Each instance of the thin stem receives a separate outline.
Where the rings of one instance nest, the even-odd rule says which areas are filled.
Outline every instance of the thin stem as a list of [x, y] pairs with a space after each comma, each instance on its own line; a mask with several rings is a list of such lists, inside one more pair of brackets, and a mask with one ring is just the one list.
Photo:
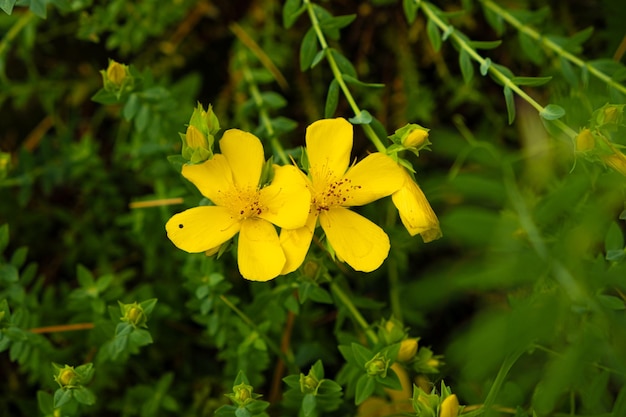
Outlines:
[[40, 334], [49, 333], [55, 333], [71, 331], [88, 330], [92, 329], [95, 327], [94, 323], [87, 322], [89, 323], [79, 323], [71, 324], [57, 325], [42, 327], [35, 328], [28, 330], [32, 333]]
[[484, 403], [484, 408], [487, 414], [491, 411], [494, 405], [495, 400], [499, 393], [502, 386], [505, 381], [507, 375], [512, 367], [519, 358], [525, 351], [525, 349], [518, 349], [517, 351], [510, 354], [506, 357], [499, 370], [487, 396]]
[[352, 317], [357, 323], [365, 333], [369, 340], [374, 344], [378, 343], [378, 338], [376, 334], [372, 329], [348, 296], [343, 290], [335, 281], [331, 281], [330, 286], [331, 290], [335, 295], [348, 310]]
[[277, 344], [264, 333], [259, 330], [257, 325], [242, 311], [225, 296], [223, 294], [218, 297], [245, 323], [262, 337], [269, 348], [283, 361], [288, 365], [290, 372], [298, 372], [298, 368], [295, 364], [293, 356], [284, 354]]
[[289, 164], [290, 160], [285, 151], [282, 145], [276, 136], [272, 123], [266, 108], [259, 89], [247, 63], [247, 59], [243, 50], [239, 52], [238, 57], [242, 65], [242, 71], [248, 86], [249, 91], [258, 109], [261, 122], [267, 131], [270, 144], [275, 152], [279, 157], [283, 164]]
[[559, 45], [532, 28], [527, 26], [516, 18], [506, 10], [496, 4], [490, 0], [480, 0], [484, 6], [488, 8], [508, 22], [519, 31], [527, 35], [540, 43], [547, 48], [581, 68], [585, 69], [608, 85], [625, 94], [626, 94], [626, 87], [617, 82], [610, 77], [593, 66], [567, 51]]
[[[9, 30], [5, 35], [0, 43], [0, 57], [2, 57], [11, 44], [21, 31], [29, 22], [35, 18], [34, 14], [30, 12], [24, 12], [21, 16]], [[4, 68], [0, 68], [0, 77], [5, 78], [4, 72]]]
[[[466, 51], [472, 58], [482, 66], [488, 64], [486, 59], [479, 54], [466, 42], [464, 38], [458, 35], [454, 29], [439, 17], [430, 4], [418, 1], [417, 3], [422, 9], [427, 16], [429, 20], [433, 21], [444, 33], [450, 33], [449, 37], [462, 49]], [[540, 113], [544, 112], [546, 109], [525, 92], [508, 77], [493, 65], [489, 65], [488, 70], [493, 76], [505, 86], [509, 88], [528, 103]], [[552, 120], [552, 123], [573, 140], [577, 135], [575, 131], [560, 120]]]
[[[314, 29], [321, 47], [332, 71], [334, 79], [336, 80], [356, 117], [360, 116], [362, 112], [351, 93], [346, 83], [328, 44], [325, 37], [311, 3], [310, 0], [304, 0], [311, 23]], [[369, 124], [361, 124], [366, 135], [379, 152], [386, 153], [386, 148]]]

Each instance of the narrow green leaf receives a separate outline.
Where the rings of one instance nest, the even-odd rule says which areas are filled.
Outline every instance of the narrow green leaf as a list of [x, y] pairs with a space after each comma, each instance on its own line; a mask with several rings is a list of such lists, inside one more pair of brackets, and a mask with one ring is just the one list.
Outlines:
[[507, 109], [508, 119], [508, 124], [512, 124], [515, 118], [516, 112], [513, 91], [507, 86], [505, 86], [503, 91], [504, 93], [505, 101]]
[[318, 49], [318, 43], [315, 32], [313, 28], [309, 28], [304, 37], [300, 49], [300, 68], [302, 72], [310, 68], [313, 61], [317, 53]]
[[578, 88], [580, 80], [574, 68], [570, 62], [564, 57], [560, 57], [559, 61], [561, 69], [563, 76], [568, 83], [573, 87]]
[[128, 100], [124, 106], [122, 112], [123, 117], [128, 121], [134, 118], [138, 111], [141, 105], [139, 97], [137, 93], [134, 93], [129, 96]]
[[295, 23], [297, 19], [306, 9], [302, 3], [302, 0], [287, 0], [284, 5], [282, 10], [283, 24], [284, 28], [289, 28]]
[[434, 50], [438, 52], [440, 50], [442, 42], [441, 35], [439, 29], [434, 21], [429, 20], [427, 24], [427, 34], [430, 41], [432, 45]]
[[368, 124], [372, 122], [373, 118], [371, 114], [366, 110], [361, 110], [361, 113], [355, 117], [349, 118], [349, 121], [353, 124]]
[[553, 78], [550, 76], [545, 77], [515, 77], [510, 80], [514, 83], [519, 86], [538, 86], [543, 85], [549, 82]]
[[372, 378], [365, 374], [363, 374], [358, 380], [357, 382], [355, 396], [355, 404], [358, 405], [360, 404], [372, 395], [375, 389], [376, 381]]
[[338, 51], [334, 49], [331, 49], [330, 52], [335, 60], [337, 65], [342, 73], [356, 78], [357, 74], [356, 70], [350, 61]]
[[333, 116], [333, 115], [337, 109], [337, 105], [339, 102], [339, 84], [336, 79], [333, 78], [328, 87], [328, 93], [326, 96], [326, 106], [324, 106], [324, 117], [328, 119]]
[[320, 63], [325, 56], [326, 51], [325, 50], [321, 50], [319, 51], [318, 51], [313, 60], [311, 64], [311, 68], [313, 68], [318, 64]]
[[605, 246], [605, 250], [611, 250], [613, 249], [618, 250], [622, 250], [624, 247], [624, 237], [620, 227], [616, 222], [612, 222], [607, 231], [604, 242]]
[[53, 403], [53, 407], [55, 408], [59, 408], [68, 403], [72, 398], [72, 390], [67, 390], [60, 388], [55, 391]]
[[461, 49], [459, 56], [459, 63], [462, 75], [465, 83], [468, 85], [473, 78], [474, 74], [474, 69], [473, 64], [471, 58], [469, 54], [465, 49]]
[[80, 386], [75, 389], [73, 395], [75, 400], [80, 403], [86, 405], [91, 405], [95, 404], [96, 398], [94, 394], [90, 390], [83, 386]]
[[623, 299], [613, 296], [603, 294], [597, 295], [597, 297], [601, 305], [606, 308], [613, 310], [622, 310], [626, 309], [626, 304], [625, 306]]
[[0, 7], [3, 11], [9, 15], [11, 15], [15, 4], [16, 4], [17, 0], [0, 0]]
[[543, 62], [544, 58], [540, 48], [538, 47], [537, 42], [525, 33], [520, 31], [518, 34], [518, 42], [521, 48], [524, 53], [532, 62], [536, 64], [540, 64]]
[[415, 20], [417, 15], [418, 7], [417, 2], [414, 0], [403, 0], [403, 8], [405, 16], [408, 22], [408, 23], [412, 24]]
[[480, 72], [482, 76], [485, 76], [488, 72], [491, 65], [491, 61], [490, 58], [487, 58], [481, 63], [480, 68]]
[[470, 40], [469, 45], [475, 49], [479, 49], [486, 50], [494, 49], [501, 45], [503, 41], [499, 40], [494, 40], [496, 41], [471, 41]]
[[498, 36], [502, 35], [504, 31], [504, 24], [503, 20], [499, 14], [497, 14], [487, 7], [485, 5], [483, 8], [484, 15], [486, 19], [489, 24], [495, 31]]
[[340, 29], [347, 26], [355, 20], [357, 14], [349, 14], [351, 15], [336, 16], [326, 19], [320, 22], [320, 26], [323, 31], [334, 30]]
[[540, 112], [540, 116], [546, 120], [555, 120], [560, 118], [564, 116], [566, 112], [563, 108], [557, 105], [553, 104], [549, 104]]
[[352, 343], [351, 346], [353, 355], [355, 359], [358, 364], [358, 366], [363, 367], [368, 361], [372, 359], [373, 354], [370, 350], [363, 346], [357, 343]]
[[342, 74], [345, 81], [351, 84], [364, 87], [375, 88], [383, 88], [385, 85], [381, 83], [366, 83], [359, 80], [358, 79], [347, 74]]
[[19, 274], [18, 269], [13, 265], [9, 264], [0, 265], [0, 283], [6, 284], [11, 283], [17, 282], [19, 279]]
[[302, 401], [302, 407], [301, 405], [302, 411], [304, 416], [307, 417], [315, 415], [316, 403], [316, 399], [315, 395], [309, 393], [305, 395]]
[[32, 12], [37, 16], [45, 20], [47, 16], [46, 3], [44, 0], [30, 0], [30, 4], [29, 8], [31, 12]]

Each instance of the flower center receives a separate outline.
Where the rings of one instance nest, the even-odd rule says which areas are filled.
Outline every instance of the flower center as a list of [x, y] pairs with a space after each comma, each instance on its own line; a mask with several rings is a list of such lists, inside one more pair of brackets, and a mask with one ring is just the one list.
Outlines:
[[260, 194], [258, 189], [246, 188], [248, 189], [235, 189], [226, 194], [227, 207], [228, 207], [234, 217], [240, 220], [252, 217], [257, 217], [263, 213], [267, 208], [260, 202]]
[[350, 206], [351, 192], [356, 189], [360, 189], [361, 185], [354, 185], [350, 179], [342, 178], [328, 183], [323, 187], [321, 192], [317, 192], [313, 198], [313, 204], [316, 208], [318, 212], [327, 211], [332, 207], [339, 206]]

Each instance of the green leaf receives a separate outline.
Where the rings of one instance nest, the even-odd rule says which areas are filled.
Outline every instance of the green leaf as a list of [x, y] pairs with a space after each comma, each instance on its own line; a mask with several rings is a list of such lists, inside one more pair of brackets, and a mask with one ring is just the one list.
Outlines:
[[46, 4], [45, 0], [30, 0], [30, 4], [29, 8], [31, 12], [32, 12], [37, 16], [43, 19], [45, 19], [47, 16]]
[[538, 46], [536, 41], [528, 35], [520, 31], [518, 34], [518, 41], [522, 50], [527, 57], [534, 63], [538, 65], [543, 62], [543, 56], [541, 50]]
[[429, 20], [427, 24], [427, 34], [430, 41], [432, 45], [434, 50], [438, 52], [440, 50], [442, 42], [441, 35], [439, 29], [436, 24], [433, 20]]
[[473, 78], [474, 74], [474, 69], [473, 64], [471, 58], [469, 54], [465, 49], [461, 49], [459, 56], [459, 63], [462, 75], [465, 83], [468, 85]]
[[403, 0], [403, 7], [404, 13], [408, 22], [408, 23], [412, 24], [415, 21], [418, 9], [418, 5], [416, 1], [414, 0]]
[[515, 77], [510, 80], [515, 84], [521, 86], [521, 85], [530, 86], [538, 86], [543, 85], [549, 82], [553, 78], [550, 76], [545, 77]]
[[92, 101], [105, 105], [110, 105], [118, 103], [119, 101], [115, 94], [109, 91], [103, 89], [99, 89], [91, 98]]
[[139, 110], [135, 119], [135, 127], [140, 133], [145, 131], [148, 126], [151, 117], [151, 113], [149, 105], [142, 105]]
[[9, 15], [11, 15], [14, 7], [17, 1], [18, 0], [0, 0], [0, 7], [3, 11]]
[[53, 403], [53, 396], [47, 392], [40, 390], [37, 393], [37, 398], [39, 409], [44, 415], [52, 415], [54, 410]]
[[564, 116], [566, 112], [563, 108], [557, 105], [553, 104], [549, 104], [540, 112], [540, 116], [546, 120], [555, 120], [560, 118]]
[[84, 287], [89, 288], [95, 285], [95, 281], [93, 276], [91, 272], [86, 268], [83, 265], [79, 264], [76, 269], [76, 273], [77, 279], [80, 285], [80, 286]]
[[26, 260], [28, 252], [28, 248], [26, 247], [20, 247], [15, 251], [11, 257], [10, 262], [13, 265], [17, 268], [21, 268], [24, 264]]
[[342, 75], [344, 79], [347, 83], [359, 86], [373, 88], [381, 88], [385, 86], [384, 84], [380, 83], [366, 83], [359, 80], [358, 79], [347, 74], [342, 74]]
[[509, 124], [512, 124], [515, 118], [516, 112], [513, 92], [512, 91], [508, 86], [505, 86], [503, 91], [505, 99], [506, 107], [507, 107], [508, 121]]
[[316, 400], [315, 395], [309, 393], [305, 395], [302, 401], [302, 407], [301, 405], [302, 411], [304, 416], [307, 417], [315, 415], [316, 404]]
[[17, 268], [13, 265], [9, 264], [0, 265], [0, 282], [5, 284], [17, 282], [19, 279], [19, 272]]
[[335, 60], [337, 65], [340, 70], [344, 75], [346, 74], [355, 78], [357, 78], [357, 74], [356, 70], [350, 61], [345, 57], [338, 51], [334, 49], [330, 49], [331, 54]]
[[617, 297], [608, 295], [601, 294], [596, 297], [599, 299], [601, 305], [609, 309], [614, 310], [622, 310], [626, 309], [626, 305], [622, 299]]
[[570, 62], [564, 57], [560, 57], [559, 61], [561, 69], [563, 76], [569, 84], [573, 87], [578, 88], [580, 80], [576, 73], [574, 68]]
[[306, 5], [302, 4], [302, 0], [287, 0], [284, 5], [282, 10], [283, 16], [283, 24], [285, 28], [289, 28], [295, 23], [297, 19], [306, 9]]
[[365, 347], [361, 345], [356, 343], [352, 343], [351, 346], [352, 352], [354, 356], [355, 360], [360, 367], [364, 367], [366, 363], [372, 359], [373, 354], [370, 350]]
[[73, 390], [73, 395], [75, 400], [80, 403], [86, 405], [92, 405], [96, 403], [96, 398], [94, 394], [90, 390], [83, 386], [79, 386]]
[[302, 72], [310, 68], [318, 50], [318, 43], [317, 39], [316, 34], [313, 28], [309, 28], [304, 37], [300, 49], [300, 68]]
[[469, 45], [473, 48], [476, 49], [480, 49], [487, 50], [494, 49], [501, 45], [503, 41], [499, 40], [494, 40], [496, 41], [469, 41]]
[[490, 58], [487, 58], [481, 63], [480, 68], [480, 72], [482, 76], [488, 75], [487, 74], [492, 63], [491, 62]]
[[327, 95], [326, 99], [325, 108], [324, 112], [325, 118], [330, 118], [333, 116], [338, 104], [339, 94], [339, 84], [334, 77], [329, 86]]
[[353, 124], [368, 124], [372, 122], [373, 118], [371, 114], [366, 110], [361, 110], [360, 114], [354, 117], [348, 119]]
[[483, 6], [483, 11], [486, 19], [489, 24], [495, 31], [498, 36], [502, 35], [504, 31], [504, 23], [502, 17], [498, 14], [494, 12], [486, 6]]
[[72, 391], [73, 390], [60, 388], [55, 391], [53, 403], [53, 407], [55, 408], [59, 408], [68, 403], [72, 398]]
[[355, 404], [358, 405], [360, 404], [372, 395], [375, 389], [376, 381], [372, 378], [365, 374], [363, 374], [358, 380], [356, 385], [355, 398]]
[[137, 93], [134, 93], [129, 96], [128, 100], [124, 106], [122, 112], [123, 117], [128, 121], [134, 118], [138, 112], [141, 106], [141, 102]]
[[322, 30], [326, 33], [328, 31], [337, 30], [343, 28], [347, 26], [355, 20], [357, 14], [349, 14], [351, 15], [335, 16], [331, 17], [320, 22], [320, 26]]

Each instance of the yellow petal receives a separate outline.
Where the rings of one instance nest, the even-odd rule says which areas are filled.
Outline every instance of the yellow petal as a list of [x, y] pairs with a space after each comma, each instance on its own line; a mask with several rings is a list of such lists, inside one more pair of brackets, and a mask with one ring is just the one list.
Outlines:
[[345, 208], [335, 207], [327, 211], [323, 211], [320, 215], [320, 224], [337, 255], [354, 269], [358, 271], [370, 272], [378, 268], [387, 257], [390, 247], [389, 239], [385, 232], [375, 224], [364, 217]]
[[258, 216], [282, 228], [293, 229], [298, 228], [303, 226], [307, 220], [311, 203], [311, 196], [304, 176], [299, 169], [292, 165], [282, 166], [274, 165], [274, 179], [270, 185], [260, 190], [260, 199], [261, 205], [267, 208]]
[[265, 161], [263, 148], [259, 139], [253, 134], [236, 129], [230, 129], [225, 132], [220, 142], [220, 148], [222, 153], [226, 158], [231, 168], [235, 184], [241, 189], [256, 189], [260, 179], [262, 167]]
[[222, 155], [216, 154], [213, 158], [200, 164], [190, 165], [183, 165], [182, 171], [182, 175], [196, 186], [203, 195], [217, 205], [225, 205], [224, 195], [229, 194], [233, 187], [233, 180], [230, 167], [226, 158]]
[[258, 281], [267, 281], [274, 278], [279, 275], [285, 263], [285, 256], [281, 247], [275, 227], [270, 223], [264, 220], [255, 218], [248, 218], [242, 222], [238, 245], [238, 263], [240, 272], [243, 277], [249, 280]]
[[378, 152], [369, 155], [354, 166], [350, 168], [344, 177], [348, 182], [351, 189], [346, 195], [346, 200], [343, 206], [358, 206], [366, 204], [392, 194], [400, 188], [404, 182], [403, 169], [387, 155]]
[[309, 249], [318, 216], [316, 210], [311, 210], [306, 223], [304, 226], [296, 229], [281, 229], [280, 238], [280, 243], [286, 257], [286, 262], [281, 272], [281, 275], [287, 274], [296, 270], [303, 262]]
[[453, 394], [446, 397], [441, 404], [440, 409], [439, 417], [457, 417], [459, 413], [459, 403], [456, 395]]
[[234, 236], [239, 230], [240, 226], [240, 222], [232, 217], [226, 208], [217, 206], [199, 206], [174, 215], [167, 223], [166, 228], [168, 238], [179, 248], [190, 253], [197, 253], [206, 251], [222, 244]]
[[403, 187], [401, 188], [392, 195], [392, 201], [397, 208], [402, 222], [409, 233], [413, 236], [420, 233], [425, 243], [438, 239], [442, 236], [438, 219], [420, 187], [417, 184], [405, 170], [405, 181]]
[[342, 118], [325, 119], [315, 122], [308, 127], [306, 131], [306, 137], [307, 153], [310, 167], [310, 171], [314, 184], [336, 179], [341, 178], [349, 166], [350, 160], [350, 156], [353, 143], [353, 127], [349, 122]]

